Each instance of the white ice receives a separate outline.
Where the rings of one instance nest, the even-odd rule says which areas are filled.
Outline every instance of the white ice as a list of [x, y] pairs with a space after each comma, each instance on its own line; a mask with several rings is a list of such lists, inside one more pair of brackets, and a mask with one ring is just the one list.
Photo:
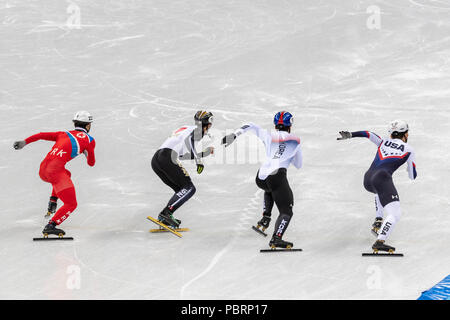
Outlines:
[[[6, 0], [1, 3], [0, 144], [0, 299], [414, 299], [450, 273], [449, 199], [450, 67], [450, 6], [447, 1], [416, 0], [376, 1], [337, 0], [193, 1], [57, 1]], [[262, 194], [253, 182], [259, 164], [244, 161], [221, 164], [218, 158], [207, 159], [204, 173], [198, 176], [192, 163], [185, 163], [198, 192], [176, 215], [190, 231], [181, 239], [169, 234], [151, 234], [147, 215], [156, 216], [171, 195], [171, 190], [160, 181], [150, 168], [150, 159], [163, 140], [178, 126], [192, 123], [193, 113], [203, 107], [217, 115], [212, 143], [220, 151], [220, 135], [248, 120], [270, 129], [274, 112], [286, 109], [295, 115], [294, 132], [303, 139], [304, 169], [289, 169], [289, 179], [295, 195], [294, 217], [285, 236], [305, 251], [300, 253], [260, 254], [259, 249], [266, 248], [269, 241], [249, 229], [261, 216]], [[335, 141], [339, 130], [369, 130], [385, 135], [388, 122], [399, 117], [410, 123], [410, 142], [417, 152], [418, 180], [409, 182], [404, 166], [394, 175], [404, 214], [388, 241], [406, 256], [402, 258], [361, 258], [375, 240], [369, 231], [375, 215], [374, 198], [362, 186], [363, 175], [375, 155], [375, 148], [368, 140]], [[91, 133], [97, 140], [97, 166], [89, 168], [82, 155], [69, 164], [76, 187], [79, 207], [61, 227], [76, 241], [37, 243], [31, 240], [42, 231], [50, 186], [38, 179], [39, 164], [52, 145], [41, 141], [15, 152], [11, 143], [37, 132], [70, 129], [72, 115], [79, 109], [90, 111], [96, 119]], [[381, 9], [379, 29], [368, 28], [374, 6]]]

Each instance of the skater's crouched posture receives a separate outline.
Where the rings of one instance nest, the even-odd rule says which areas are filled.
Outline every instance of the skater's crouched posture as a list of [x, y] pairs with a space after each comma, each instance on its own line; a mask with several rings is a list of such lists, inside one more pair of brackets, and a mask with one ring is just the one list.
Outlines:
[[281, 240], [288, 226], [293, 214], [294, 197], [287, 179], [287, 169], [291, 163], [298, 169], [302, 167], [302, 154], [300, 144], [300, 140], [297, 136], [290, 134], [292, 123], [292, 115], [288, 112], [278, 112], [274, 118], [274, 123], [276, 131], [269, 132], [252, 123], [243, 126], [235, 132], [223, 138], [222, 143], [227, 147], [240, 135], [250, 130], [264, 143], [266, 150], [266, 160], [257, 173], [256, 182], [257, 186], [264, 191], [264, 202], [263, 215], [262, 219], [258, 222], [258, 226], [263, 228], [263, 232], [270, 225], [272, 209], [275, 203], [279, 211], [279, 216], [276, 222], [274, 232], [269, 244], [273, 248], [277, 247], [284, 248], [289, 248], [293, 247], [293, 243]]
[[186, 171], [178, 160], [195, 160], [197, 167], [197, 173], [202, 174], [204, 167], [200, 158], [208, 156], [215, 150], [211, 147], [206, 148], [202, 153], [196, 153], [195, 142], [200, 141], [211, 127], [213, 122], [213, 116], [211, 112], [199, 111], [194, 115], [195, 126], [184, 126], [176, 130], [171, 137], [167, 139], [153, 156], [151, 164], [154, 171], [166, 185], [168, 185], [175, 193], [171, 198], [166, 206], [158, 216], [158, 220], [164, 224], [174, 228], [178, 228], [181, 222], [173, 217], [173, 213], [193, 196], [196, 190], [187, 171]]
[[[56, 141], [51, 150], [41, 164], [39, 174], [42, 180], [52, 184], [52, 191], [47, 215], [53, 216], [43, 231], [44, 234], [65, 235], [64, 231], [55, 227], [64, 222], [77, 207], [77, 203], [75, 189], [71, 178], [71, 174], [65, 167], [66, 163], [72, 160], [80, 154], [85, 154], [89, 166], [95, 166], [95, 139], [88, 134], [93, 120], [92, 116], [86, 111], [80, 111], [75, 116], [73, 120], [75, 127], [73, 131], [49, 132], [41, 133], [31, 136], [24, 140], [15, 142], [13, 147], [17, 150], [21, 149], [28, 144], [40, 140]], [[58, 198], [65, 204], [56, 212], [57, 203]]]
[[[362, 137], [370, 139], [378, 148], [375, 158], [371, 166], [365, 174], [364, 179], [364, 186], [367, 191], [375, 194], [376, 214], [376, 219], [372, 226], [372, 232], [377, 236], [377, 240], [372, 247], [375, 251], [381, 250], [382, 251], [394, 252], [396, 249], [384, 243], [387, 238], [390, 234], [395, 224], [399, 221], [401, 214], [400, 202], [398, 193], [394, 185], [392, 177], [393, 173], [402, 165], [406, 162], [409, 176], [412, 180], [416, 179], [417, 175], [415, 160], [415, 154], [413, 150], [407, 143], [409, 134], [408, 124], [404, 121], [400, 120], [396, 120], [391, 123], [389, 128], [390, 138], [384, 140], [372, 132], [364, 131], [351, 132], [343, 131], [340, 132], [341, 136], [338, 140], [342, 140], [357, 137]], [[383, 215], [384, 211], [387, 215], [386, 219], [383, 222]]]

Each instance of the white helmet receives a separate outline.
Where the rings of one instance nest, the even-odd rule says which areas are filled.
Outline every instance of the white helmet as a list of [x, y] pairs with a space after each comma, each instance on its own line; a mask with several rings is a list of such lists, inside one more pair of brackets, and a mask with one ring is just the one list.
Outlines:
[[389, 128], [388, 130], [389, 134], [393, 134], [394, 132], [403, 133], [408, 131], [409, 129], [409, 127], [406, 121], [400, 120], [394, 120], [389, 124]]
[[93, 118], [91, 114], [89, 112], [85, 111], [78, 111], [74, 116], [73, 121], [75, 121], [87, 123], [91, 123], [93, 122]]

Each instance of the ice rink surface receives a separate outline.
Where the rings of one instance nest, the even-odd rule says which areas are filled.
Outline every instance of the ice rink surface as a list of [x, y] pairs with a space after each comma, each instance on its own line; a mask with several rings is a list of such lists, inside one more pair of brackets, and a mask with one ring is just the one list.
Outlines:
[[[249, 1], [113, 1], [5, 0], [1, 2], [0, 149], [1, 212], [0, 219], [0, 299], [414, 299], [450, 273], [449, 165], [450, 145], [450, 4], [443, 0], [351, 1], [347, 0]], [[285, 109], [295, 115], [294, 133], [303, 139], [304, 168], [300, 170], [290, 169], [288, 174], [295, 197], [294, 217], [284, 237], [305, 251], [298, 253], [260, 254], [269, 241], [249, 229], [262, 213], [262, 194], [253, 183], [259, 164], [232, 153], [247, 143], [253, 153], [262, 146], [242, 138], [224, 154], [219, 142], [222, 135], [249, 120], [269, 129], [275, 112]], [[395, 118], [406, 119], [410, 126], [410, 142], [417, 154], [418, 179], [411, 183], [403, 166], [393, 176], [401, 198], [403, 214], [389, 241], [405, 258], [361, 258], [361, 253], [369, 250], [374, 240], [369, 230], [374, 218], [373, 196], [364, 190], [361, 181], [377, 150], [368, 140], [335, 141], [339, 130], [370, 130], [386, 136], [388, 123]], [[82, 155], [68, 165], [77, 189], [79, 207], [61, 227], [76, 241], [38, 243], [31, 241], [43, 229], [50, 187], [38, 178], [39, 164], [52, 145], [41, 141], [15, 152], [11, 143], [38, 132], [71, 129], [71, 116], [79, 109], [90, 111], [96, 119], [91, 132], [97, 143], [97, 165], [88, 168]], [[172, 194], [153, 172], [149, 161], [158, 147], [179, 125], [191, 125], [194, 112], [205, 107], [216, 115], [209, 144], [217, 147], [216, 157], [206, 159], [203, 175], [197, 175], [193, 163], [185, 162], [198, 192], [176, 215], [190, 231], [181, 239], [169, 234], [152, 234], [147, 231], [154, 227], [145, 216], [156, 216]], [[378, 7], [381, 11], [379, 28], [369, 28], [367, 24]]]

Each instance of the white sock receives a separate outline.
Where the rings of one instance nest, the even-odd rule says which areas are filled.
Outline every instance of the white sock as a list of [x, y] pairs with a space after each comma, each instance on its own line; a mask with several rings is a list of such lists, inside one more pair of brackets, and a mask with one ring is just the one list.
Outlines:
[[376, 214], [376, 218], [383, 218], [383, 209], [384, 209], [380, 201], [378, 194], [375, 197], [375, 202]]
[[378, 239], [379, 240], [386, 240], [392, 231], [395, 224], [400, 220], [401, 214], [401, 210], [400, 203], [399, 201], [395, 201], [388, 204], [384, 207], [385, 212], [386, 210], [387, 216], [385, 220], [384, 220], [379, 232]]

